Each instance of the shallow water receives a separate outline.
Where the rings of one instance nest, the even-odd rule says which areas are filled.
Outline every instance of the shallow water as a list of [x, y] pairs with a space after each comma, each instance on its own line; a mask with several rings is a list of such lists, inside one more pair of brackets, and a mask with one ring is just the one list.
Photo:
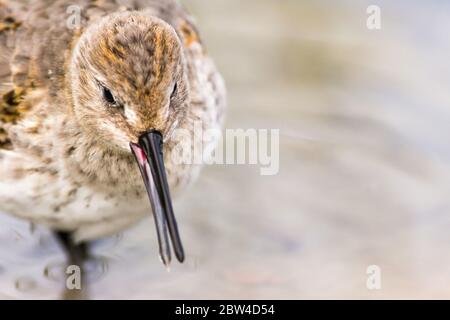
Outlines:
[[[221, 0], [209, 1], [184, 1], [196, 16], [208, 47], [226, 77], [229, 94], [228, 128], [281, 128], [280, 171], [276, 176], [260, 176], [258, 166], [215, 166], [206, 168], [197, 184], [174, 204], [188, 256], [185, 265], [174, 264], [168, 273], [159, 262], [153, 224], [150, 219], [118, 236], [95, 243], [94, 253], [97, 259], [90, 267], [90, 298], [111, 298], [164, 299], [237, 298], [450, 298], [450, 257], [447, 253], [450, 241], [450, 163], [449, 52], [448, 35], [450, 16], [447, 5], [439, 1], [378, 1], [382, 10], [382, 30], [370, 32], [365, 26], [367, 2], [341, 1], [339, 5], [331, 1]], [[6, 216], [0, 216], [0, 298], [59, 298], [64, 282], [63, 254], [48, 231], [38, 226], [33, 232], [28, 224]], [[377, 264], [382, 270], [382, 290], [370, 291], [366, 288], [366, 267]]]

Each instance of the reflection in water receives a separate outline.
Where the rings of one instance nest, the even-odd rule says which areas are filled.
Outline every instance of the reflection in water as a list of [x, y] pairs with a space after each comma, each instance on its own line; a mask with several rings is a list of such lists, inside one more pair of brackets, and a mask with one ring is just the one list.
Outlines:
[[45, 267], [44, 272], [44, 276], [50, 280], [62, 284], [64, 284], [66, 279], [66, 265], [65, 261], [53, 261], [55, 262], [51, 262]]
[[32, 278], [28, 277], [21, 277], [16, 280], [15, 285], [16, 289], [20, 292], [27, 292], [31, 291], [35, 289], [37, 285], [36, 281]]
[[[92, 298], [208, 299], [227, 298], [400, 298], [449, 297], [449, 257], [445, 254], [449, 241], [450, 147], [447, 138], [450, 134], [448, 42], [449, 14], [445, 4], [416, 1], [379, 1], [382, 9], [382, 31], [369, 31], [365, 26], [367, 1], [336, 1], [218, 0], [213, 1], [185, 0], [196, 16], [210, 52], [225, 75], [229, 93], [228, 128], [281, 128], [280, 174], [262, 178], [257, 168], [248, 166], [219, 166], [207, 168], [198, 183], [175, 204], [188, 258], [184, 265], [173, 264], [169, 273], [159, 264], [153, 224], [149, 219], [120, 236], [94, 243], [93, 255], [98, 258], [90, 268], [89, 293]], [[49, 232], [39, 226], [32, 232], [27, 223], [0, 215], [0, 298], [58, 298], [64, 280], [63, 253]], [[374, 292], [366, 289], [366, 268], [374, 263], [382, 268], [382, 290]]]

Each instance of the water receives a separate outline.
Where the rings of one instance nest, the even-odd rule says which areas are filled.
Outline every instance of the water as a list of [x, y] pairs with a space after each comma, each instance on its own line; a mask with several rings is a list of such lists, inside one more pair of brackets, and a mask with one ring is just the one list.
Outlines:
[[[226, 77], [229, 94], [228, 128], [281, 128], [280, 171], [277, 176], [263, 177], [256, 166], [216, 166], [206, 168], [199, 182], [175, 204], [188, 258], [184, 265], [174, 264], [168, 273], [159, 261], [153, 224], [149, 219], [122, 234], [95, 244], [94, 253], [97, 258], [90, 268], [90, 297], [95, 299], [114, 298], [160, 299], [241, 298], [269, 299], [284, 298], [449, 298], [450, 256], [446, 255], [450, 238], [450, 171], [450, 130], [448, 42], [449, 19], [448, 6], [441, 1], [381, 1], [382, 27], [381, 31], [369, 31], [365, 26], [367, 2], [300, 1], [252, 0], [246, 1], [228, 0], [204, 1], [184, 1], [196, 16], [209, 50]], [[63, 253], [46, 229], [38, 227], [32, 232], [28, 224], [5, 216], [0, 217], [0, 298], [59, 298], [64, 284]], [[366, 267], [375, 264], [382, 269], [382, 290], [370, 291], [366, 288]]]

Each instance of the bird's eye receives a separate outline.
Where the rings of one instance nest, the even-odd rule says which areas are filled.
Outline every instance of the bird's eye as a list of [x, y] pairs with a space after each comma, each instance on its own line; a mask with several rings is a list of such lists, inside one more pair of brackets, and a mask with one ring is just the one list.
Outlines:
[[177, 93], [178, 86], [176, 82], [175, 84], [171, 95], [171, 99], [173, 99]]
[[107, 102], [112, 105], [116, 105], [116, 101], [113, 95], [109, 89], [105, 87], [101, 87], [103, 88], [103, 96], [106, 102]]

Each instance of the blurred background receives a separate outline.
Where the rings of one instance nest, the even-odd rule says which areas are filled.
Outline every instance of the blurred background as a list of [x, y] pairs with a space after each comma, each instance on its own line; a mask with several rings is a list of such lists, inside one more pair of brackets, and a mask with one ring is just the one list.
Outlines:
[[[280, 128], [280, 173], [275, 176], [260, 176], [258, 166], [212, 166], [205, 169], [199, 181], [175, 205], [188, 256], [185, 265], [174, 264], [169, 274], [159, 262], [153, 222], [149, 219], [129, 231], [96, 244], [90, 275], [90, 294], [92, 298], [181, 299], [205, 299], [416, 298], [450, 298], [450, 141], [450, 72], [448, 31], [450, 27], [450, 4], [439, 1], [387, 1], [213, 0], [183, 0], [196, 19], [204, 41], [226, 79], [229, 95], [227, 128]], [[64, 282], [64, 256], [51, 235], [42, 227], [31, 232], [28, 224], [3, 215], [0, 219], [0, 298], [58, 298]], [[371, 3], [381, 7], [381, 30], [368, 30], [366, 9]], [[381, 267], [381, 290], [368, 290], [366, 270], [371, 264]]]

